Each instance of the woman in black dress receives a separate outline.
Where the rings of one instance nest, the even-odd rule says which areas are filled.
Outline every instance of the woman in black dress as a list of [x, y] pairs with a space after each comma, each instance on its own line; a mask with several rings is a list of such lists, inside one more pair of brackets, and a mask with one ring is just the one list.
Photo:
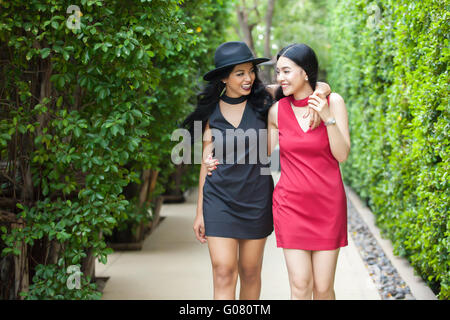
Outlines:
[[[193, 131], [195, 121], [202, 121], [203, 137], [203, 159], [199, 180], [199, 192], [196, 217], [194, 223], [194, 231], [198, 240], [208, 244], [213, 269], [214, 299], [234, 299], [238, 274], [240, 279], [240, 299], [259, 299], [261, 284], [261, 272], [264, 247], [267, 237], [273, 232], [272, 207], [273, 182], [267, 159], [267, 132], [259, 134], [260, 130], [267, 128], [267, 113], [273, 101], [271, 95], [258, 77], [256, 65], [269, 60], [265, 58], [255, 58], [246, 44], [242, 42], [226, 42], [218, 47], [215, 54], [215, 69], [207, 73], [203, 78], [209, 82], [203, 92], [199, 95], [197, 109], [182, 123]], [[208, 156], [214, 154], [222, 164], [214, 170], [214, 175], [209, 175], [206, 163]]]

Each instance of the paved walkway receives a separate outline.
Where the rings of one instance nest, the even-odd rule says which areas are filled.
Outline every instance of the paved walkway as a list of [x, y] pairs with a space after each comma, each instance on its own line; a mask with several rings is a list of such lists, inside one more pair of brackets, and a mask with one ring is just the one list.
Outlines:
[[[165, 218], [161, 223], [146, 240], [141, 251], [124, 251], [111, 254], [106, 265], [96, 263], [96, 277], [110, 277], [105, 286], [102, 299], [158, 299], [183, 300], [212, 299], [213, 290], [212, 283], [212, 273], [207, 244], [201, 245], [195, 238], [192, 228], [196, 210], [196, 195], [191, 195], [186, 203], [180, 204], [163, 204], [160, 215]], [[379, 300], [380, 296], [356, 248], [350, 235], [348, 235], [349, 245], [341, 249], [338, 261], [335, 283], [336, 299], [361, 300]], [[265, 249], [262, 276], [262, 286], [261, 299], [290, 299], [290, 294], [287, 272], [282, 249], [276, 247], [275, 234], [269, 236]]]

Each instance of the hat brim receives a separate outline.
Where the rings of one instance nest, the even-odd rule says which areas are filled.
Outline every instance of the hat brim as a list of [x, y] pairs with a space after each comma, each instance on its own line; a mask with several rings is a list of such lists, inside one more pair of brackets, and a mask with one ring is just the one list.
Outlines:
[[256, 65], [265, 62], [270, 61], [270, 59], [266, 58], [252, 58], [254, 59], [250, 59], [237, 62], [234, 62], [230, 64], [219, 67], [206, 73], [203, 77], [204, 80], [209, 81], [213, 79], [216, 75], [225, 69], [230, 67], [233, 66], [245, 63], [252, 62]]

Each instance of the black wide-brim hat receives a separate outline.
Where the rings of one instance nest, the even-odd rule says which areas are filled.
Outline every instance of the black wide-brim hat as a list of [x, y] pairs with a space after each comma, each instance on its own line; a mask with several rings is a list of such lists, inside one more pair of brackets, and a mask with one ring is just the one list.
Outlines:
[[252, 53], [250, 49], [245, 42], [235, 41], [230, 42], [226, 42], [222, 44], [216, 49], [214, 58], [215, 64], [215, 69], [208, 72], [203, 76], [204, 80], [209, 81], [215, 78], [220, 72], [229, 67], [244, 63], [251, 62], [255, 65], [264, 62], [271, 60], [267, 58], [255, 58]]

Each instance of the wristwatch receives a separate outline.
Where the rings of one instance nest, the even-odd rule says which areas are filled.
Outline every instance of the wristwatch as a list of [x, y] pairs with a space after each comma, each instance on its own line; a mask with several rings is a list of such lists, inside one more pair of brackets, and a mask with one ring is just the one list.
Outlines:
[[325, 122], [325, 126], [333, 125], [337, 123], [336, 122], [335, 118], [331, 118], [329, 119]]

